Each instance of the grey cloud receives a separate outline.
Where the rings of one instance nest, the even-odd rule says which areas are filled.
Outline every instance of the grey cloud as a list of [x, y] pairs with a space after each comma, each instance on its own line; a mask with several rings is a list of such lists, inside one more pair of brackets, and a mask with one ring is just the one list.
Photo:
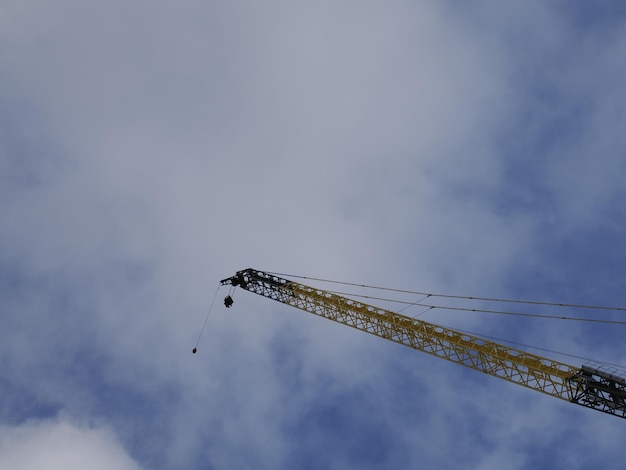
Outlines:
[[[375, 440], [382, 450], [372, 469], [412, 463], [457, 465], [470, 460], [487, 468], [508, 460], [523, 469], [538, 438], [523, 448], [513, 445], [540, 420], [552, 425], [579, 414], [556, 406], [548, 417], [541, 401], [524, 390], [509, 393], [509, 383], [496, 385], [364, 335], [236, 292], [234, 309], [215, 307], [196, 357], [189, 354], [218, 280], [248, 267], [434, 291], [493, 294], [507, 289], [512, 273], [541, 237], [542, 208], [526, 211], [511, 202], [509, 131], [524, 121], [519, 115], [539, 109], [517, 68], [521, 64], [535, 64], [532, 52], [547, 47], [558, 58], [566, 30], [554, 12], [534, 2], [514, 14], [501, 7], [492, 16], [429, 1], [421, 4], [364, 2], [300, 4], [277, 1], [262, 5], [205, 3], [71, 2], [15, 2], [4, 7], [0, 99], [8, 104], [3, 111], [2, 186], [0, 245], [2, 316], [0, 320], [2, 379], [15, 404], [25, 389], [35, 405], [0, 411], [14, 425], [32, 418], [52, 419], [59, 413], [106, 423], [130, 455], [147, 468], [303, 468], [305, 459], [325, 453], [329, 467], [348, 468]], [[489, 414], [491, 405], [508, 402], [508, 421]], [[498, 329], [482, 319], [447, 319], [458, 324]], [[604, 70], [617, 54], [617, 47], [597, 66]], [[522, 52], [517, 41], [529, 39], [534, 47]], [[606, 426], [584, 414], [581, 423]], [[555, 189], [565, 202], [571, 189]], [[564, 438], [562, 427], [550, 442]], [[572, 342], [561, 333], [564, 348]], [[508, 448], [498, 453], [495, 442]]]

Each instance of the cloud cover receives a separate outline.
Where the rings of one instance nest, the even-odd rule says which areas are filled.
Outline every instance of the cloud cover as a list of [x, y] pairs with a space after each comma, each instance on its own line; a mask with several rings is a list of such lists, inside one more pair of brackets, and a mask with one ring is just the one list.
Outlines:
[[25, 470], [32, 470], [44, 468], [53, 469], [79, 468], [102, 469], [117, 468], [123, 470], [136, 470], [140, 468], [133, 461], [109, 432], [95, 429], [84, 429], [65, 422], [48, 422], [44, 423], [29, 423], [14, 427], [0, 427], [0, 465], [4, 468], [19, 468]]
[[[0, 269], [1, 420], [6, 437], [22, 433], [38, 444], [43, 431], [73, 436], [73, 425], [58, 423], [58, 416], [100, 423], [116, 437], [94, 431], [90, 449], [101, 451], [121, 445], [141, 468], [385, 468], [412, 465], [529, 468], [582, 467], [592, 462], [619, 469], [620, 422], [482, 376], [237, 292], [232, 311], [215, 309], [196, 358], [189, 353], [218, 280], [246, 267], [432, 291], [620, 304], [623, 289], [624, 179], [624, 31], [618, 6], [586, 12], [562, 3], [527, 2], [523, 5], [386, 2], [270, 2], [261, 6], [244, 2], [63, 2], [6, 2], [0, 11], [1, 194]], [[429, 314], [426, 319], [625, 364], [620, 332], [561, 325], [533, 325]]]

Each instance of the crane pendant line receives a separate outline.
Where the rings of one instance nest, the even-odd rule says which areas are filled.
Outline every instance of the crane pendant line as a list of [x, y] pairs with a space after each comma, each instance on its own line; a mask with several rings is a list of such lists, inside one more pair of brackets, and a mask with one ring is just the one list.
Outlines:
[[222, 280], [221, 284], [237, 287], [371, 334], [473, 369], [567, 401], [620, 417], [626, 418], [626, 378], [589, 366], [576, 367], [445, 327], [376, 307], [323, 290], [311, 287], [254, 269], [246, 269], [229, 278]]

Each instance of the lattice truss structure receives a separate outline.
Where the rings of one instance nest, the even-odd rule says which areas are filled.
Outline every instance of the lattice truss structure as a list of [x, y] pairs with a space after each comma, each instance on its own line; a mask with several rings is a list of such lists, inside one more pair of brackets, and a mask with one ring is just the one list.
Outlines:
[[[229, 278], [222, 280], [221, 284], [237, 287], [371, 334], [432, 355], [558, 398], [619, 417], [626, 418], [626, 379], [617, 372], [599, 364], [588, 364], [576, 367], [448, 328], [363, 303], [346, 297], [308, 286], [258, 270], [246, 269]], [[232, 306], [232, 298], [228, 295], [225, 301], [227, 307]]]

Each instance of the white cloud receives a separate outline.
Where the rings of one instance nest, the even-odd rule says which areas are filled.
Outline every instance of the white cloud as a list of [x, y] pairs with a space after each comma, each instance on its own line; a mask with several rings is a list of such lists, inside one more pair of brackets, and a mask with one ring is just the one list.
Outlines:
[[112, 433], [105, 429], [85, 428], [63, 421], [48, 421], [46, 422], [31, 422], [17, 426], [0, 426], [0, 468], [27, 470], [80, 468], [94, 470], [115, 468], [121, 470], [139, 470], [139, 466], [127, 453]]
[[[489, 1], [460, 7], [431, 2], [266, 3], [261, 6], [196, 2], [111, 2], [95, 4], [67, 0], [58, 2], [12, 2], [2, 12], [3, 59], [0, 98], [5, 105], [0, 162], [2, 224], [0, 231], [1, 286], [0, 355], [13, 395], [28, 392], [29, 400], [109, 422], [123, 443], [133, 442], [146, 468], [192, 468], [210, 461], [217, 467], [251, 466], [276, 468], [301, 456], [293, 434], [304, 429], [311, 434], [310, 452], [341, 440], [335, 429], [314, 423], [318, 409], [333, 402], [348, 424], [370, 431], [364, 439], [382, 438], [378, 425], [397, 440], [398, 461], [463, 463], [465, 451], [487, 467], [508, 458], [525, 465], [514, 442], [534, 424], [519, 405], [531, 392], [508, 394], [508, 384], [480, 386], [482, 377], [459, 384], [466, 376], [426, 358], [407, 359], [409, 351], [238, 292], [234, 309], [225, 312], [218, 302], [196, 357], [189, 354], [217, 281], [247, 267], [430, 291], [490, 295], [510, 288], [513, 272], [534, 262], [543, 269], [567, 274], [561, 262], [544, 266], [545, 253], [532, 251], [544, 240], [546, 220], [576, 215], [578, 225], [620, 189], [620, 165], [615, 153], [598, 160], [587, 158], [621, 144], [620, 83], [620, 40], [595, 58], [598, 41], [583, 54], [567, 54], [568, 40], [576, 37], [556, 12], [538, 3], [493, 8]], [[582, 144], [573, 157], [545, 143], [539, 131], [563, 116], [575, 94], [589, 96], [595, 105], [585, 136], [555, 135]], [[343, 463], [368, 446], [356, 437], [346, 449], [336, 444], [327, 453]], [[488, 415], [494, 402], [511, 404], [506, 414], [525, 425], [517, 430]], [[537, 86], [569, 90], [553, 110], [536, 96]], [[463, 425], [472, 432], [471, 419], [494, 427], [477, 438], [453, 428]], [[51, 435], [73, 433], [71, 424], [36, 425]], [[605, 76], [611, 99], [592, 87], [592, 74]], [[538, 187], [552, 193], [547, 210], [533, 191]], [[497, 328], [477, 317], [449, 322]], [[571, 345], [570, 329], [558, 332], [559, 346]], [[546, 416], [528, 396], [536, 421]], [[456, 454], [440, 451], [462, 438]], [[587, 75], [576, 59], [601, 71]], [[100, 430], [85, 434], [112, 443]], [[489, 451], [495, 441], [511, 451]], [[415, 389], [428, 398], [413, 404]], [[477, 400], [458, 397], [467, 388]], [[438, 419], [440, 409], [454, 424]], [[549, 328], [535, 337], [555, 336]], [[543, 162], [541, 149], [554, 152]], [[399, 404], [411, 402], [410, 414]]]

